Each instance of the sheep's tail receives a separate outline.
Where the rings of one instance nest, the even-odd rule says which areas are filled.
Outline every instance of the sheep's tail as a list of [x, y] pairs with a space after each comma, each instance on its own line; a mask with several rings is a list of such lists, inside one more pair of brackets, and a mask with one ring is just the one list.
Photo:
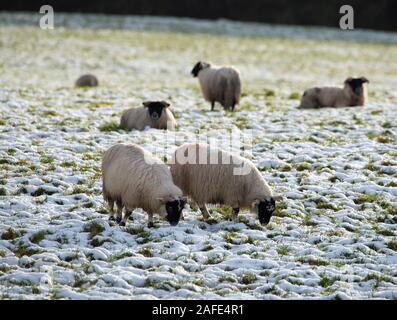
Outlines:
[[240, 81], [238, 77], [228, 78], [227, 81], [225, 93], [225, 108], [228, 109], [234, 110], [235, 105], [239, 103], [241, 91], [241, 85]]

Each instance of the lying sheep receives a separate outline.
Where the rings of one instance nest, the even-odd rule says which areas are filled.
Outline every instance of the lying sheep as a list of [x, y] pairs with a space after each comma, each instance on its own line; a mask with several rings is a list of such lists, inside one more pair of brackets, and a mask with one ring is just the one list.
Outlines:
[[86, 74], [81, 76], [76, 80], [75, 85], [77, 87], [95, 87], [99, 84], [97, 79], [94, 75], [90, 74]]
[[233, 221], [236, 221], [240, 208], [255, 208], [258, 214], [259, 220], [263, 225], [268, 223], [276, 207], [275, 202], [283, 197], [274, 195], [259, 171], [252, 162], [237, 155], [203, 144], [192, 143], [183, 145], [176, 150], [172, 158], [171, 171], [175, 184], [182, 189], [185, 195], [190, 196], [198, 205], [205, 219], [209, 219], [209, 213], [205, 203], [218, 204], [224, 204], [233, 208], [232, 215]]
[[[110, 220], [115, 220], [113, 210], [115, 201], [117, 206], [117, 215], [116, 220], [121, 226], [125, 225], [132, 211], [136, 208], [141, 208], [149, 214], [149, 227], [153, 227], [153, 214], [157, 213], [164, 217], [172, 225], [177, 225], [180, 219], [182, 211], [187, 200], [182, 197], [182, 191], [173, 182], [169, 168], [162, 162], [152, 154], [137, 145], [131, 144], [116, 144], [107, 150], [103, 156], [102, 165], [103, 196], [110, 209]], [[122, 218], [122, 209], [125, 208], [124, 216]]]
[[120, 123], [121, 128], [128, 130], [135, 129], [139, 130], [143, 130], [147, 126], [158, 129], [162, 129], [175, 130], [177, 123], [172, 113], [169, 108], [170, 104], [164, 101], [148, 101], [143, 103], [143, 107], [133, 108], [124, 111], [121, 118]]
[[299, 108], [309, 108], [332, 107], [364, 106], [366, 104], [367, 96], [367, 90], [364, 84], [370, 82], [366, 77], [354, 78], [351, 77], [345, 80], [343, 89], [335, 87], [317, 87], [306, 90], [302, 96]]
[[241, 85], [239, 73], [235, 68], [226, 66], [222, 67], [211, 66], [210, 64], [203, 62], [198, 62], [191, 71], [192, 77], [198, 77], [202, 93], [205, 99], [211, 103], [211, 109], [213, 112], [215, 102], [219, 102], [225, 110], [230, 110], [234, 111], [235, 107], [239, 102], [241, 94]]

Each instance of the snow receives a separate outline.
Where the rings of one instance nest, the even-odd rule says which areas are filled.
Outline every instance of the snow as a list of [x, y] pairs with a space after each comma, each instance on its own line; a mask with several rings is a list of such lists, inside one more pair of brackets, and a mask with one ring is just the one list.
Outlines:
[[[15, 14], [2, 12], [0, 18], [0, 54], [2, 62], [0, 79], [0, 299], [311, 299], [397, 299], [397, 128], [395, 123], [397, 75], [389, 71], [397, 69], [397, 34], [368, 31], [341, 32], [336, 29], [275, 26], [239, 22], [147, 17], [56, 14], [54, 31], [43, 31], [36, 26], [37, 16], [25, 13]], [[126, 227], [117, 226], [107, 220], [107, 211], [103, 204], [100, 166], [102, 153], [116, 142], [134, 142], [167, 158], [181, 143], [211, 136], [226, 139], [231, 130], [240, 135], [242, 146], [232, 149], [252, 159], [275, 192], [284, 196], [270, 225], [263, 227], [252, 213], [241, 211], [238, 224], [228, 221], [228, 211], [211, 205], [213, 220], [204, 223], [198, 209], [190, 202], [184, 211], [184, 219], [175, 228], [157, 217], [154, 228], [147, 228], [147, 216], [140, 208], [134, 211]], [[243, 80], [243, 98], [236, 114], [225, 113], [218, 107], [213, 113], [201, 96], [196, 79], [190, 77], [189, 71], [198, 60], [237, 65]], [[339, 85], [350, 74], [369, 76], [369, 105], [363, 108], [296, 110], [298, 100], [289, 97], [312, 85]], [[146, 99], [164, 99], [168, 101], [180, 125], [175, 135], [149, 128], [141, 132], [101, 131], [100, 127], [111, 121], [118, 123], [121, 111], [130, 106], [138, 106]], [[74, 80], [84, 72], [96, 73], [100, 83], [99, 88], [77, 89], [73, 87]]]

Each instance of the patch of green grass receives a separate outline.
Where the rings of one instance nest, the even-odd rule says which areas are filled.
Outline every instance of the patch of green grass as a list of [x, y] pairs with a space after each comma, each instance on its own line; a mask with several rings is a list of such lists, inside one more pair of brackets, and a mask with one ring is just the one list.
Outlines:
[[382, 127], [386, 129], [390, 129], [392, 127], [392, 123], [389, 121], [385, 121], [387, 122], [383, 122], [381, 125]]
[[213, 265], [218, 264], [224, 261], [224, 256], [220, 255], [213, 255], [208, 257], [207, 257], [205, 261], [204, 260], [204, 265]]
[[331, 286], [339, 279], [335, 277], [330, 278], [325, 275], [321, 275], [319, 283], [323, 288], [326, 288]]
[[26, 256], [30, 256], [36, 254], [40, 252], [40, 250], [31, 248], [29, 248], [25, 245], [21, 244], [17, 246], [13, 251], [16, 257], [20, 258], [26, 255]]
[[394, 232], [390, 230], [382, 228], [380, 228], [376, 226], [374, 229], [375, 232], [380, 235], [387, 236], [394, 236]]
[[106, 241], [102, 239], [97, 239], [99, 238], [95, 237], [90, 241], [91, 246], [95, 247], [99, 247], [100, 246], [104, 243], [106, 242]]
[[51, 156], [45, 156], [40, 158], [40, 162], [44, 164], [50, 164], [54, 162], [55, 161], [55, 157]]
[[89, 201], [84, 203], [82, 205], [83, 208], [90, 208], [94, 207], [94, 203], [92, 201]]
[[309, 163], [301, 163], [297, 165], [296, 164], [296, 169], [297, 171], [301, 171], [310, 170], [311, 166]]
[[395, 137], [390, 135], [386, 132], [385, 132], [381, 134], [377, 134], [370, 132], [371, 133], [367, 133], [367, 137], [372, 140], [376, 140], [378, 143], [387, 144], [395, 143], [396, 141]]
[[148, 247], [145, 247], [141, 248], [138, 252], [144, 256], [145, 257], [153, 257], [152, 248]]
[[102, 132], [106, 132], [117, 131], [121, 129], [119, 124], [115, 122], [107, 122], [99, 126], [99, 130]]
[[287, 255], [289, 252], [289, 247], [285, 245], [283, 245], [281, 246], [276, 249], [278, 254], [282, 256]]
[[256, 275], [253, 273], [247, 273], [243, 275], [240, 281], [240, 283], [246, 285], [253, 284], [257, 279]]
[[361, 280], [364, 282], [369, 281], [373, 281], [375, 282], [374, 287], [378, 287], [379, 286], [381, 282], [391, 282], [392, 280], [391, 278], [383, 275], [378, 275], [373, 273], [369, 273]]
[[312, 215], [310, 214], [306, 214], [302, 220], [302, 225], [309, 226], [316, 226], [317, 224], [316, 222], [312, 221]]
[[314, 201], [316, 204], [317, 209], [321, 209], [336, 210], [336, 209], [334, 205], [330, 203], [328, 203], [321, 199], [315, 199]]
[[297, 261], [304, 264], [308, 264], [312, 266], [325, 266], [329, 265], [329, 262], [326, 261], [321, 259], [311, 259], [307, 260], [303, 258], [298, 258]]
[[288, 99], [293, 100], [299, 100], [301, 98], [301, 94], [297, 92], [294, 92], [290, 94], [288, 98]]
[[51, 195], [56, 193], [55, 191], [45, 190], [44, 188], [40, 187], [32, 193], [31, 192], [31, 196], [36, 197], [38, 197], [42, 195]]
[[274, 210], [273, 216], [282, 217], [284, 217], [289, 216], [287, 212], [284, 211], [288, 208], [288, 207], [287, 203], [283, 201], [279, 201], [281, 202], [277, 202], [275, 212]]
[[85, 194], [90, 195], [93, 193], [90, 190], [85, 187], [81, 185], [74, 185], [73, 189], [71, 193], [72, 195], [79, 194]]
[[44, 239], [47, 234], [47, 232], [45, 231], [40, 231], [35, 233], [30, 237], [30, 241], [33, 243], [37, 244]]
[[2, 233], [1, 238], [3, 240], [13, 240], [19, 237], [20, 236], [19, 232], [12, 228], [8, 228], [6, 232]]
[[218, 279], [219, 282], [221, 283], [225, 282], [229, 282], [233, 283], [237, 282], [237, 279], [235, 277], [227, 275], [221, 275]]
[[84, 225], [83, 230], [84, 232], [88, 232], [89, 234], [89, 239], [91, 239], [95, 237], [97, 235], [101, 234], [105, 229], [102, 225], [95, 221], [91, 222], [90, 222]]
[[362, 195], [357, 198], [353, 199], [354, 203], [358, 205], [366, 203], [372, 203], [377, 201], [378, 197], [375, 195]]
[[76, 167], [76, 163], [72, 161], [65, 161], [60, 164], [62, 166], [60, 167], [69, 168], [74, 168]]
[[235, 232], [227, 232], [227, 233], [223, 235], [224, 240], [228, 243], [232, 244], [236, 244], [240, 243], [238, 236], [239, 235]]
[[42, 118], [43, 117], [50, 117], [59, 115], [56, 113], [58, 112], [56, 112], [52, 110], [47, 110], [41, 113]]
[[387, 247], [392, 250], [397, 252], [397, 241], [396, 241], [392, 240], [394, 241], [390, 241], [387, 243]]

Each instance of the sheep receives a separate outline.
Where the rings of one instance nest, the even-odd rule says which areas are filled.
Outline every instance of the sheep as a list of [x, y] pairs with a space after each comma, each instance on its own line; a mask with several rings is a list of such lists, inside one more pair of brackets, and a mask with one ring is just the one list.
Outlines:
[[121, 117], [120, 123], [120, 127], [127, 130], [135, 129], [139, 130], [143, 130], [147, 126], [158, 129], [162, 129], [175, 130], [177, 123], [172, 112], [171, 112], [169, 108], [170, 104], [164, 101], [148, 101], [144, 102], [142, 107], [132, 108], [124, 111]]
[[[141, 208], [148, 213], [148, 226], [153, 228], [153, 214], [157, 213], [164, 217], [172, 226], [177, 225], [180, 219], [186, 200], [183, 196], [181, 189], [174, 184], [172, 178], [169, 168], [159, 159], [149, 152], [137, 145], [120, 143], [112, 146], [105, 152], [102, 161], [102, 169], [103, 197], [110, 210], [109, 220], [114, 220], [124, 227], [132, 211], [136, 208]], [[117, 215], [115, 220], [114, 213], [114, 202], [117, 206]], [[125, 209], [123, 218], [122, 213], [123, 208]]]
[[355, 78], [349, 77], [344, 81], [344, 88], [330, 87], [317, 87], [306, 90], [302, 96], [299, 108], [341, 107], [358, 106], [363, 106], [366, 104], [367, 96], [367, 88], [363, 85], [370, 82], [366, 77]]
[[212, 66], [208, 63], [202, 62], [198, 62], [191, 71], [192, 77], [198, 77], [202, 93], [206, 101], [211, 102], [211, 111], [215, 110], [214, 109], [215, 102], [219, 102], [225, 110], [230, 110], [234, 111], [235, 107], [239, 102], [241, 94], [241, 85], [239, 71], [233, 67], [229, 66], [218, 67], [216, 66]]
[[258, 213], [258, 217], [261, 224], [268, 224], [276, 206], [275, 201], [283, 199], [281, 195], [273, 195], [272, 191], [259, 171], [252, 162], [239, 156], [220, 149], [205, 144], [193, 143], [189, 143], [181, 146], [174, 152], [171, 163], [171, 172], [175, 184], [180, 187], [186, 196], [190, 196], [198, 205], [206, 221], [210, 216], [205, 203], [226, 205], [232, 207], [232, 219], [236, 222], [240, 208], [247, 208], [254, 209]]
[[81, 76], [76, 80], [75, 85], [77, 87], [94, 87], [98, 86], [99, 83], [97, 78], [94, 75], [90, 74], [86, 74]]

